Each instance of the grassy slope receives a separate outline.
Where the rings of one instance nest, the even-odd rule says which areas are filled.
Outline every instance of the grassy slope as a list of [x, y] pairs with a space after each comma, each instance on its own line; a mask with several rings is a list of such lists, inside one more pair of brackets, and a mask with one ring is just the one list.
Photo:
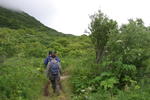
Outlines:
[[62, 35], [62, 33], [58, 32], [55, 30], [51, 28], [45, 26], [33, 17], [24, 12], [13, 11], [2, 7], [0, 7], [0, 27], [5, 27], [13, 29], [20, 29], [31, 28], [38, 31], [46, 32], [52, 34]]
[[[72, 57], [73, 56], [80, 56], [86, 52], [82, 51], [84, 49], [88, 46], [89, 46], [89, 41], [90, 40], [86, 39], [86, 36], [80, 37], [78, 37], [70, 35], [65, 35], [56, 31], [56, 30], [49, 28], [46, 27], [34, 18], [23, 12], [17, 12], [9, 10], [4, 8], [0, 8], [0, 43], [0, 54], [3, 55], [0, 59], [0, 64], [4, 67], [0, 67], [0, 74], [2, 70], [2, 75], [0, 76], [0, 80], [4, 80], [0, 82], [0, 90], [2, 87], [3, 91], [1, 91], [0, 98], [6, 99], [13, 98], [16, 100], [20, 99], [18, 98], [25, 98], [30, 99], [37, 100], [37, 98], [44, 100], [46, 99], [59, 100], [57, 99], [66, 100], [70, 100], [71, 92], [72, 92], [69, 83], [68, 79], [67, 79], [63, 81], [64, 91], [66, 91], [60, 95], [62, 96], [57, 97], [53, 96], [48, 98], [42, 96], [42, 87], [44, 86], [44, 82], [46, 81], [44, 73], [43, 64], [43, 59], [47, 56], [47, 52], [52, 49], [56, 49], [60, 55], [60, 57], [62, 61], [63, 72], [69, 74], [69, 73], [72, 69], [72, 63], [68, 61], [68, 58]], [[63, 57], [67, 55], [70, 56], [65, 58]], [[11, 71], [7, 74], [6, 74], [8, 69], [8, 71]], [[6, 89], [5, 85], [9, 86]], [[71, 58], [71, 59], [75, 61], [75, 60]], [[28, 87], [33, 87], [31, 88]]]
[[[64, 93], [59, 96], [55, 96], [45, 97], [42, 94], [42, 88], [46, 80], [43, 69], [43, 60], [45, 56], [46, 58], [46, 53], [51, 49], [58, 49], [59, 54], [66, 54], [60, 56], [62, 61], [62, 65], [64, 73], [68, 73], [66, 74], [71, 76], [72, 72], [77, 73], [76, 75], [81, 74], [87, 76], [91, 71], [91, 64], [90, 60], [85, 59], [89, 57], [93, 57], [93, 51], [91, 48], [88, 52], [88, 49], [91, 45], [88, 38], [83, 36], [79, 37], [64, 35], [52, 29], [46, 27], [39, 22], [35, 19], [25, 13], [20, 13], [12, 11], [2, 8], [0, 8], [0, 28], [0, 42], [0, 53], [10, 57], [4, 59], [4, 63], [0, 63], [3, 67], [0, 67], [0, 90], [1, 94], [0, 95], [0, 100], [2, 96], [3, 98], [1, 99], [5, 100], [6, 97], [11, 98], [16, 96], [15, 100], [24, 100], [24, 98], [28, 99], [37, 100], [37, 99], [42, 100], [71, 100], [72, 90], [70, 84], [70, 79], [63, 80]], [[126, 91], [128, 92], [121, 91], [118, 96], [114, 96], [113, 98], [110, 98], [110, 100], [129, 100], [133, 99], [134, 100], [140, 97], [144, 99], [139, 100], [149, 100], [145, 98], [147, 98], [149, 91], [149, 86], [142, 86], [140, 90], [134, 91]], [[103, 97], [103, 100], [107, 100], [111, 96], [108, 94], [104, 94], [98, 93], [94, 94], [90, 93], [92, 94], [88, 94], [90, 100], [98, 100]], [[79, 84], [84, 86], [84, 81], [79, 81], [77, 77], [71, 77], [76, 79]], [[59, 37], [55, 37], [57, 33]], [[52, 37], [52, 34], [55, 34], [55, 36]], [[8, 86], [6, 89], [6, 85]], [[79, 100], [78, 98], [75, 100]], [[78, 77], [81, 78], [81, 76]]]

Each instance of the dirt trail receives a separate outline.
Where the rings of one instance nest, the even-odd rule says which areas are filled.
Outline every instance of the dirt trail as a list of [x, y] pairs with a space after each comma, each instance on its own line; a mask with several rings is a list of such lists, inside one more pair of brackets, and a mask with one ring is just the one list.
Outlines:
[[64, 80], [69, 78], [71, 76], [67, 75], [63, 75], [65, 76], [61, 76], [61, 80]]
[[71, 89], [68, 81], [69, 77], [69, 75], [63, 75], [62, 77], [61, 75], [61, 80], [63, 88], [63, 93], [62, 90], [60, 96], [56, 96], [52, 91], [51, 85], [49, 89], [50, 95], [51, 96], [46, 97], [42, 95], [39, 99], [40, 100], [71, 100]]

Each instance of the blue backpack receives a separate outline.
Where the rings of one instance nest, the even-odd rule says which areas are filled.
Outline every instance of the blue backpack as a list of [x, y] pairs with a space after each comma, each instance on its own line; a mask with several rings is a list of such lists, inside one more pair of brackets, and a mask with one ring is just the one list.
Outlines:
[[50, 66], [49, 71], [51, 75], [58, 75], [59, 73], [59, 67], [58, 63], [50, 62]]

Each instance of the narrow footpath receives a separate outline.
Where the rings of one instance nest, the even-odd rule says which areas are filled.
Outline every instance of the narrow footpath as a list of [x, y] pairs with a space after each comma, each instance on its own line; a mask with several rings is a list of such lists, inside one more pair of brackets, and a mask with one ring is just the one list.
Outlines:
[[46, 96], [48, 97], [41, 95], [42, 96], [38, 99], [41, 100], [71, 100], [71, 88], [69, 84], [69, 80], [68, 82], [69, 78], [69, 76], [67, 75], [63, 75], [65, 76], [61, 76], [61, 80], [63, 88], [63, 92], [62, 90], [59, 96], [58, 96], [52, 92], [52, 90], [51, 85], [49, 88], [50, 96]]

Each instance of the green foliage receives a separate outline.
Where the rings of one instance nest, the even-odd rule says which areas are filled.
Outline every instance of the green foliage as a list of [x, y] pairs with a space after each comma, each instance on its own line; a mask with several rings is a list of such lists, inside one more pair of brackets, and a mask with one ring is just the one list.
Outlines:
[[[78, 95], [73, 98], [76, 100], [81, 100], [85, 99], [94, 100], [99, 100], [100, 98], [104, 100], [130, 100], [134, 99], [141, 100], [146, 100], [149, 99], [141, 95], [142, 94], [146, 96], [149, 94], [149, 90], [145, 92], [144, 90], [145, 86], [140, 84], [141, 80], [143, 85], [144, 83], [148, 88], [149, 86], [149, 82], [145, 77], [149, 75], [150, 70], [149, 69], [149, 63], [150, 51], [149, 53], [150, 45], [149, 47], [150, 39], [150, 28], [145, 26], [144, 25], [143, 21], [140, 19], [133, 20], [129, 20], [129, 23], [127, 24], [122, 25], [120, 29], [115, 28], [110, 30], [108, 28], [104, 33], [100, 31], [105, 28], [101, 27], [104, 25], [105, 26], [110, 25], [104, 23], [106, 20], [106, 23], [108, 19], [103, 13], [99, 12], [98, 13], [92, 16], [92, 20], [90, 28], [92, 41], [95, 47], [95, 50], [99, 46], [100, 48], [96, 53], [97, 56], [97, 52], [101, 52], [101, 50], [100, 49], [104, 47], [102, 55], [103, 59], [101, 59], [101, 63], [93, 66], [91, 63], [96, 63], [94, 62], [87, 61], [87, 64], [81, 65], [79, 71], [77, 65], [73, 72], [76, 72], [75, 76], [74, 76], [72, 81], [74, 82], [73, 85], [74, 92]], [[137, 76], [141, 76], [142, 74], [143, 80], [143, 81]], [[83, 70], [85, 71], [82, 70], [85, 65], [87, 67]], [[106, 45], [100, 46], [100, 45], [102, 43]], [[89, 72], [86, 68], [92, 70]], [[88, 74], [84, 73], [88, 71]], [[105, 36], [106, 38], [102, 37]]]
[[[108, 50], [107, 52], [112, 54], [109, 54], [110, 57], [111, 55], [111, 59], [115, 60], [119, 59], [123, 61], [123, 63], [129, 64], [133, 64], [137, 66], [142, 66], [141, 63], [142, 61], [140, 60], [144, 60], [147, 59], [149, 55], [148, 56], [148, 51], [150, 47], [149, 46], [149, 33], [150, 31], [143, 25], [136, 24], [139, 23], [138, 20], [134, 21], [133, 20], [129, 22], [129, 24], [121, 26], [120, 33], [112, 34], [107, 46]], [[118, 56], [113, 56], [116, 55]]]
[[[73, 69], [66, 66], [70, 66], [71, 62], [69, 62], [68, 58], [84, 57], [82, 56], [86, 55], [86, 52], [91, 50], [91, 48], [85, 49], [91, 45], [90, 42], [91, 44], [89, 37], [87, 36], [78, 37], [70, 35], [56, 35], [61, 33], [50, 31], [37, 29], [39, 28], [37, 26], [36, 29], [32, 27], [29, 28], [25, 25], [29, 23], [25, 21], [21, 21], [24, 23], [18, 23], [22, 25], [18, 27], [14, 25], [17, 24], [15, 25], [19, 24], [15, 22], [15, 20], [19, 22], [20, 19], [15, 19], [15, 14], [19, 14], [17, 15], [22, 18], [22, 15], [19, 15], [20, 13], [12, 11], [14, 15], [12, 24], [8, 23], [6, 22], [10, 20], [4, 15], [8, 15], [7, 14], [4, 8], [3, 10], [4, 10], [3, 16], [6, 18], [4, 22], [6, 21], [5, 29], [3, 25], [2, 27], [1, 25], [0, 31], [0, 75], [1, 73], [0, 80], [0, 98], [3, 100], [37, 100], [42, 93], [43, 84], [46, 80], [45, 74], [44, 76], [43, 73], [43, 66], [44, 68], [43, 61], [45, 57], [46, 57], [49, 50], [56, 50], [58, 55], [61, 59], [63, 69], [67, 71], [65, 72], [70, 72], [70, 70]], [[68, 55], [67, 59], [63, 58]], [[10, 27], [6, 25], [10, 24]], [[0, 23], [2, 25], [4, 23]], [[55, 35], [51, 35], [54, 33]], [[81, 39], [82, 37], [82, 41], [80, 41]], [[30, 16], [25, 15], [28, 17]]]
[[109, 78], [103, 81], [101, 81], [100, 87], [101, 85], [104, 89], [105, 90], [111, 89], [115, 86], [113, 85], [118, 83], [118, 79], [114, 77], [110, 78]]
[[113, 19], [108, 19], [108, 17], [106, 17], [101, 11], [97, 11], [99, 12], [91, 16], [91, 21], [90, 26], [89, 28], [91, 33], [90, 36], [94, 46], [95, 46], [96, 58], [96, 62], [99, 63], [102, 59], [105, 47], [109, 38], [109, 34], [113, 31], [117, 29], [117, 22], [112, 20]]
[[[43, 60], [46, 57], [49, 50], [56, 50], [58, 55], [61, 59], [62, 68], [64, 73], [71, 75], [69, 82], [71, 83], [73, 96], [72, 99], [75, 100], [100, 100], [98, 99], [107, 100], [148, 100], [149, 94], [150, 94], [149, 85], [148, 73], [150, 72], [150, 45], [149, 47], [150, 39], [150, 27], [146, 27], [141, 19], [133, 20], [129, 20], [129, 23], [122, 25], [119, 30], [115, 21], [111, 20], [102, 13], [100, 12], [92, 16], [92, 20], [90, 28], [92, 34], [90, 36], [82, 35], [83, 36], [64, 35], [52, 29], [47, 28], [37, 21], [32, 17], [22, 12], [11, 11], [0, 7], [1, 14], [0, 15], [0, 81], [0, 99], [5, 100], [38, 100], [39, 96], [41, 95], [43, 83], [47, 80], [43, 74], [44, 70]], [[95, 59], [95, 54], [94, 48], [98, 54], [98, 52], [103, 59], [101, 59], [99, 64], [96, 64]], [[143, 79], [139, 78], [142, 76]]]
[[[17, 58], [12, 58], [5, 61], [5, 63], [1, 66], [0, 67], [1, 72], [0, 81], [0, 98], [3, 100], [9, 100], [7, 99], [14, 100], [33, 100], [37, 99], [39, 94], [41, 94], [42, 84], [43, 84], [43, 80], [45, 80], [45, 79], [41, 73], [42, 72], [40, 72], [34, 68], [34, 65], [37, 69], [38, 67], [42, 67], [41, 64], [41, 59], [39, 59], [35, 62], [34, 57], [33, 59]], [[37, 63], [36, 66], [31, 62], [34, 62]]]
[[[71, 62], [69, 62], [68, 58], [70, 57], [74, 58], [79, 57], [77, 56], [83, 57], [90, 48], [89, 49], [85, 49], [85, 48], [90, 46], [91, 44], [90, 40], [88, 36], [77, 37], [72, 35], [63, 35], [56, 31], [52, 29], [48, 28], [44, 26], [32, 17], [26, 14], [27, 13], [13, 11], [7, 10], [9, 9], [0, 8], [1, 13], [0, 14], [0, 22], [1, 20], [0, 27], [0, 76], [0, 98], [3, 100], [37, 100], [42, 93], [43, 84], [46, 80], [45, 75], [43, 75], [43, 66], [44, 68], [43, 61], [45, 57], [46, 57], [49, 50], [56, 50], [60, 58], [62, 57], [61, 62], [62, 60], [63, 69], [65, 69], [67, 73], [68, 72], [72, 69], [66, 66], [69, 66]], [[68, 56], [66, 60], [64, 56]], [[82, 37], [82, 41], [80, 41], [81, 39]]]

